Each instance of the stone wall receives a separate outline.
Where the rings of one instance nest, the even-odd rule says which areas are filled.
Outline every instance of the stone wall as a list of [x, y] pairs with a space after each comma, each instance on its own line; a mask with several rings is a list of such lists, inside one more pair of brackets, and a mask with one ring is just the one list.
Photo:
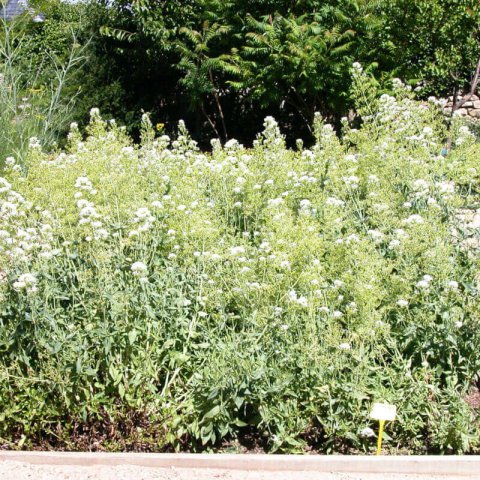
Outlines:
[[[464, 103], [461, 108], [457, 110], [457, 114], [462, 115], [460, 116], [468, 117], [473, 120], [480, 120], [480, 99], [477, 95], [473, 95], [470, 100]], [[443, 109], [446, 114], [451, 113], [453, 102], [453, 97], [449, 97], [443, 101]], [[461, 97], [458, 98], [461, 99]]]

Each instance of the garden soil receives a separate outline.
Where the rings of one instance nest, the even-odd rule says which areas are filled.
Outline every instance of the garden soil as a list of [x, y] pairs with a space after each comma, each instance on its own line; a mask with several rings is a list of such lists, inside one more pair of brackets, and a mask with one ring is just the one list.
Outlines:
[[[198, 469], [181, 469], [173, 468], [169, 469], [140, 467], [126, 465], [120, 466], [98, 466], [92, 467], [72, 466], [36, 465], [18, 462], [5, 461], [0, 463], [0, 480], [447, 480], [453, 478], [449, 476], [374, 474], [351, 474], [339, 473], [335, 474], [308, 472], [279, 472], [237, 471]], [[465, 477], [454, 477], [460, 480], [480, 480], [480, 475]]]

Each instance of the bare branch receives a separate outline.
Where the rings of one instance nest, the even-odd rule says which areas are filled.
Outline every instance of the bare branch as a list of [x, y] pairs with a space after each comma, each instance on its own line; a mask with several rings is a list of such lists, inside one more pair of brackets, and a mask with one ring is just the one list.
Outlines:
[[470, 100], [473, 95], [474, 95], [479, 83], [480, 79], [480, 59], [479, 57], [476, 68], [475, 73], [472, 79], [469, 93], [465, 95], [459, 100], [455, 102], [452, 108], [452, 114], [457, 110], [463, 106], [466, 102]]

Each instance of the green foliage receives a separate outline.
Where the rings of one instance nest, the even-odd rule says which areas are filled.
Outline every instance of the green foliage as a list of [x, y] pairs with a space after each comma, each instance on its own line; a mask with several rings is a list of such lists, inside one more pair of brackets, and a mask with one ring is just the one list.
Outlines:
[[[228, 68], [223, 58], [210, 56], [211, 44], [224, 36], [229, 32], [229, 28], [218, 24], [205, 21], [202, 26], [201, 32], [184, 27], [178, 32], [184, 37], [186, 41], [179, 41], [176, 46], [180, 56], [178, 69], [186, 73], [179, 81], [188, 95], [192, 109], [200, 109], [205, 116], [216, 135], [227, 141], [227, 131], [221, 102], [217, 76]], [[213, 96], [218, 116], [222, 125], [222, 135], [217, 131], [216, 123], [206, 111], [205, 102], [209, 96]]]
[[356, 32], [338, 25], [329, 31], [322, 23], [322, 16], [318, 14], [311, 15], [307, 14], [297, 17], [288, 18], [278, 15], [266, 21], [257, 21], [252, 16], [247, 16], [247, 27], [249, 31], [246, 35], [245, 45], [233, 56], [240, 78], [230, 83], [238, 89], [252, 91], [251, 95], [265, 106], [287, 102], [299, 113], [308, 126], [312, 123], [314, 112], [320, 109], [327, 112], [327, 106], [324, 102], [328, 97], [329, 107], [339, 102], [340, 88], [351, 61], [352, 39]]
[[[14, 156], [21, 161], [32, 137], [39, 139], [44, 145], [52, 148], [69, 123], [76, 92], [72, 84], [72, 77], [84, 60], [82, 49], [71, 32], [62, 30], [61, 34], [50, 28], [48, 21], [43, 28], [33, 24], [27, 15], [26, 19], [21, 17], [12, 22], [0, 20], [0, 167], [7, 156]], [[41, 33], [38, 29], [43, 29], [46, 33]]]
[[[202, 153], [180, 122], [176, 139], [158, 136], [147, 114], [141, 120], [142, 145], [134, 146], [122, 127], [104, 119], [93, 108], [85, 139], [73, 124], [66, 150], [51, 156], [35, 144], [30, 147], [25, 175], [12, 160], [0, 185], [0, 436], [6, 444], [30, 446], [48, 440], [59, 447], [82, 448], [78, 432], [105, 426], [98, 449], [170, 449], [209, 450], [240, 439], [247, 431], [269, 451], [373, 452], [369, 412], [373, 402], [384, 400], [398, 405], [399, 420], [388, 426], [387, 449], [415, 453], [475, 453], [479, 445], [478, 415], [464, 399], [478, 381], [480, 337], [478, 331], [478, 232], [467, 218], [479, 197], [478, 145], [467, 127], [453, 123], [453, 150], [447, 157], [439, 155], [447, 134], [441, 113], [414, 100], [409, 90], [396, 81], [393, 95], [368, 96], [376, 83], [355, 64], [354, 85], [363, 122], [358, 130], [345, 123], [342, 138], [316, 114], [312, 149], [289, 150], [274, 118], [268, 117], [251, 150], [234, 141], [212, 141], [212, 154]], [[126, 422], [131, 428], [119, 438]]]
[[171, 134], [180, 118], [186, 120], [196, 139], [207, 145], [210, 131], [224, 141], [231, 135], [250, 143], [264, 116], [272, 115], [279, 119], [291, 145], [297, 137], [310, 137], [314, 111], [319, 111], [337, 127], [354, 104], [348, 95], [350, 65], [356, 61], [361, 62], [384, 88], [396, 77], [405, 78], [412, 87], [420, 83], [421, 95], [449, 95], [468, 85], [478, 58], [478, 24], [480, 8], [475, 0], [422, 1], [394, 0], [303, 1], [299, 2], [219, 0], [163, 2], [149, 0], [125, 1], [92, 0], [83, 7], [81, 43], [92, 37], [89, 49], [89, 61], [80, 74], [77, 84], [83, 89], [76, 116], [86, 118], [91, 106], [99, 106], [104, 113], [127, 125], [129, 132], [138, 135], [141, 112], [150, 112], [154, 123], [163, 123]]
[[379, 8], [379, 14], [384, 15], [386, 27], [380, 31], [373, 55], [383, 62], [383, 68], [390, 70], [392, 74], [411, 79], [412, 83], [423, 81], [425, 93], [442, 94], [451, 93], [454, 88], [462, 88], [466, 90], [475, 69], [479, 56], [479, 32], [480, 8], [476, 0], [426, 0], [422, 1], [397, 0], [390, 2], [384, 2]]

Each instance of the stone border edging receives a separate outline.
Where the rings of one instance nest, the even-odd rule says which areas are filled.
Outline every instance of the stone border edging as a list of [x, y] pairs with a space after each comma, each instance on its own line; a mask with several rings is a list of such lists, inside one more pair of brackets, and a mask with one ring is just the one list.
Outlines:
[[159, 454], [137, 453], [100, 453], [0, 451], [0, 461], [10, 461], [41, 465], [68, 465], [85, 466], [106, 465], [113, 466], [128, 465], [157, 468], [212, 469], [274, 471], [313, 471], [327, 473], [365, 473], [424, 474], [458, 476], [480, 475], [480, 456], [387, 456], [377, 457], [371, 456], [275, 455], [253, 454]]

